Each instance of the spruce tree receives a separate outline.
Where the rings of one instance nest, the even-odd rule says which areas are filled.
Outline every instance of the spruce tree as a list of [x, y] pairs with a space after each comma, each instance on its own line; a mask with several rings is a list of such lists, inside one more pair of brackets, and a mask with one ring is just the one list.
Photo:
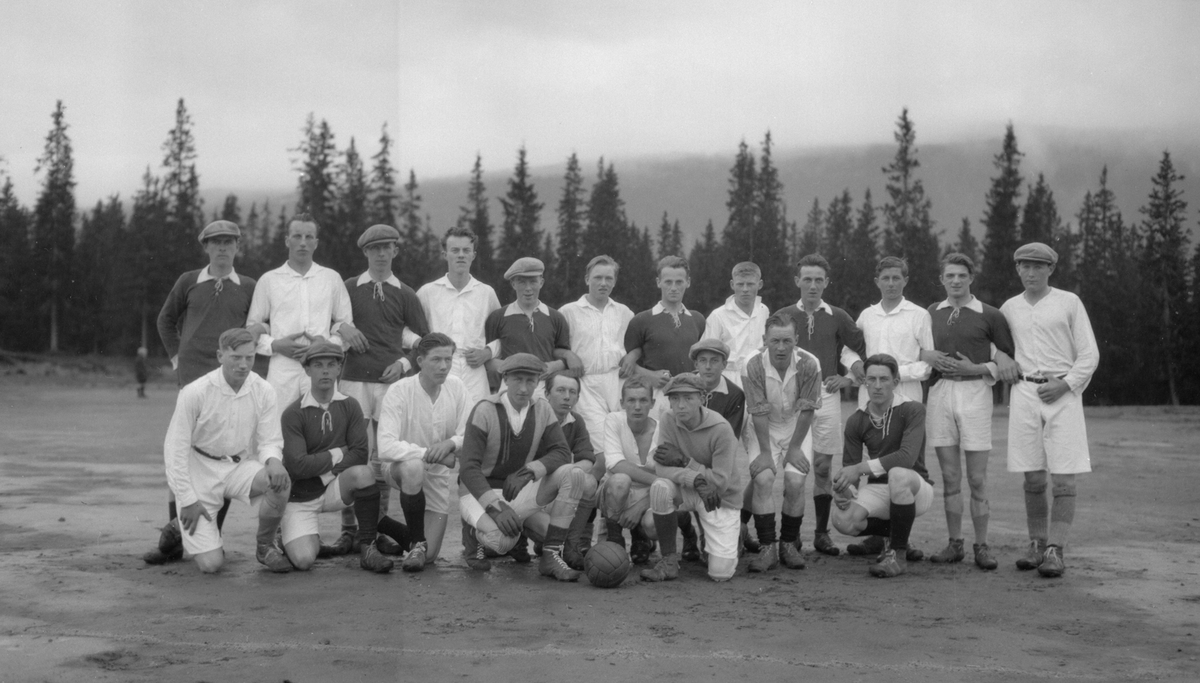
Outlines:
[[979, 247], [978, 241], [973, 235], [969, 217], [963, 217], [961, 225], [955, 243], [947, 245], [944, 254], [955, 253], [960, 253], [965, 255], [975, 263], [979, 263], [978, 257]]
[[518, 152], [518, 158], [514, 173], [508, 182], [508, 191], [505, 197], [500, 199], [504, 215], [501, 241], [498, 251], [498, 270], [505, 270], [516, 260], [522, 257], [540, 255], [542, 247], [542, 233], [540, 229], [540, 214], [544, 204], [538, 201], [538, 196], [529, 173], [526, 150], [523, 145]]
[[576, 154], [572, 153], [567, 161], [562, 192], [558, 206], [557, 251], [554, 255], [554, 269], [547, 261], [546, 296], [550, 300], [562, 303], [571, 300], [570, 293], [581, 291], [587, 260], [594, 256], [583, 253], [583, 241], [585, 210], [585, 193], [579, 162]]
[[813, 204], [806, 218], [805, 224], [800, 230], [795, 252], [792, 260], [793, 264], [801, 258], [807, 255], [820, 253], [822, 248], [822, 242], [825, 230], [825, 212], [820, 208], [819, 199], [814, 198]]
[[403, 187], [399, 205], [398, 219], [400, 224], [398, 228], [401, 234], [400, 253], [395, 262], [400, 279], [416, 288], [431, 279], [430, 275], [436, 272], [437, 267], [433, 241], [421, 214], [422, 196], [418, 193], [419, 188], [414, 170], [410, 170], [409, 179]]
[[845, 308], [847, 296], [849, 244], [853, 228], [852, 201], [848, 188], [840, 196], [833, 199], [826, 210], [825, 227], [822, 254], [830, 263], [830, 271], [827, 275], [827, 280], [833, 285], [825, 292], [825, 301], [833, 305]]
[[726, 260], [725, 265], [731, 268], [734, 263], [753, 259], [756, 253], [766, 245], [757, 245], [757, 227], [756, 214], [759, 192], [756, 161], [744, 140], [740, 142], [733, 166], [730, 170], [728, 197], [726, 203], [729, 215], [721, 238]]
[[66, 309], [73, 292], [72, 262], [75, 243], [75, 211], [73, 154], [63, 103], [59, 100], [52, 115], [52, 128], [46, 137], [43, 154], [38, 160], [35, 171], [45, 175], [34, 207], [33, 244], [32, 252], [35, 282], [30, 284], [40, 292], [39, 301], [45, 301], [46, 313], [38, 326], [45, 325], [42, 338], [47, 340], [49, 351], [54, 352], [60, 351], [60, 323], [67, 313]]
[[240, 226], [242, 233], [240, 248], [240, 262], [237, 266], [238, 272], [243, 272], [257, 279], [265, 269], [261, 259], [268, 243], [263, 239], [264, 232], [263, 227], [264, 222], [269, 222], [269, 217], [265, 213], [260, 216], [256, 201], [252, 203], [244, 224]]
[[920, 165], [915, 144], [915, 127], [905, 107], [898, 121], [894, 138], [899, 146], [893, 160], [883, 171], [887, 177], [886, 189], [890, 200], [884, 205], [884, 253], [907, 259], [910, 271], [910, 278], [905, 295], [919, 305], [925, 305], [940, 298], [936, 277], [939, 257], [939, 247], [930, 213], [932, 201], [925, 195], [922, 181], [914, 174]]
[[471, 229], [476, 235], [474, 270], [476, 276], [483, 281], [494, 284], [500, 280], [501, 273], [496, 272], [495, 258], [492, 240], [493, 227], [490, 220], [490, 209], [483, 178], [481, 156], [477, 154], [469, 182], [467, 204], [460, 207], [460, 214], [457, 225]]
[[[392, 165], [390, 159], [391, 149], [394, 143], [391, 139], [385, 122], [382, 126], [378, 152], [372, 156], [373, 163], [368, 184], [369, 197], [366, 223], [388, 225], [396, 228], [397, 220], [396, 210], [398, 199], [396, 185], [396, 170]], [[369, 226], [364, 224], [363, 229]]]
[[[164, 192], [162, 181], [147, 168], [142, 179], [142, 186], [134, 196], [128, 226], [129, 241], [124, 250], [126, 263], [137, 264], [142, 267], [119, 270], [118, 299], [124, 303], [122, 314], [129, 312], [120, 325], [123, 331], [121, 346], [138, 345], [151, 348], [151, 341], [155, 336], [153, 322], [174, 281], [170, 273], [161, 265], [165, 226], [172, 212], [172, 198]], [[161, 346], [154, 343], [153, 348], [157, 350]]]
[[701, 239], [695, 242], [689, 256], [689, 262], [691, 286], [686, 295], [685, 303], [691, 308], [703, 311], [709, 311], [720, 305], [724, 299], [725, 284], [728, 280], [728, 273], [723, 273], [724, 259], [720, 253], [721, 249], [711, 218], [707, 223]]
[[846, 310], [852, 315], [877, 301], [879, 297], [877, 288], [873, 284], [876, 263], [879, 257], [878, 250], [878, 238], [877, 215], [869, 187], [865, 191], [864, 200], [856, 215], [853, 230], [850, 234], [847, 245], [845, 269], [836, 289], [842, 293]]
[[749, 259], [759, 265], [763, 275], [764, 286], [759, 294], [773, 311], [791, 300], [793, 279], [788, 255], [786, 206], [782, 198], [783, 189], [772, 156], [772, 139], [769, 130], [762, 141], [756, 185], [754, 218], [755, 222], [755, 248]]
[[602, 254], [610, 255], [620, 263], [624, 255], [631, 252], [633, 247], [629, 224], [625, 213], [624, 202], [620, 195], [619, 179], [612, 164], [605, 167], [603, 157], [598, 163], [596, 180], [591, 189], [586, 212], [587, 224], [583, 237], [583, 253], [589, 257]]
[[1185, 226], [1187, 206], [1180, 186], [1185, 177], [1176, 172], [1169, 153], [1164, 151], [1157, 174], [1152, 178], [1152, 189], [1147, 203], [1138, 210], [1144, 217], [1142, 231], [1144, 246], [1141, 256], [1141, 270], [1143, 277], [1144, 297], [1139, 303], [1147, 312], [1147, 328], [1139, 331], [1148, 339], [1155, 340], [1153, 375], [1160, 389], [1158, 399], [1166, 398], [1175, 406], [1180, 405], [1179, 372], [1183, 365], [1184, 337], [1188, 324], [1188, 235]]
[[33, 221], [29, 210], [21, 204], [15, 193], [11, 178], [4, 175], [0, 193], [0, 320], [6, 321], [0, 327], [0, 348], [29, 351], [41, 348], [43, 342], [38, 332], [40, 322], [35, 303], [36, 287], [28, 286], [35, 281], [33, 260], [31, 256], [30, 229]]
[[1001, 150], [993, 159], [993, 164], [998, 172], [987, 194], [984, 220], [985, 230], [982, 259], [972, 292], [984, 302], [997, 306], [1021, 290], [1021, 284], [1014, 274], [1013, 265], [1013, 254], [1020, 243], [1018, 230], [1021, 208], [1019, 204], [1023, 180], [1019, 171], [1020, 159], [1023, 155], [1018, 149], [1011, 122], [1006, 128]]
[[1019, 243], [1041, 242], [1052, 246], [1056, 234], [1061, 228], [1061, 221], [1052, 192], [1045, 181], [1044, 175], [1039, 173], [1035, 184], [1029, 187], [1027, 200], [1023, 210], [1021, 219]]
[[352, 136], [336, 170], [336, 201], [333, 221], [329, 226], [323, 226], [320, 235], [323, 264], [339, 272], [343, 278], [348, 278], [365, 270], [364, 257], [357, 245], [358, 238], [369, 225], [369, 214], [372, 209], [370, 201], [370, 186], [362, 160], [356, 149], [355, 140]]
[[[295, 212], [309, 214], [324, 231], [336, 221], [337, 196], [336, 192], [337, 184], [335, 174], [338, 155], [334, 140], [334, 134], [326, 121], [316, 122], [314, 115], [310, 113], [302, 130], [302, 140], [298, 147], [290, 150], [298, 155], [294, 160], [295, 169], [298, 173], [298, 197]], [[281, 238], [276, 239], [281, 245], [286, 238], [286, 224]], [[321, 233], [318, 238], [324, 243], [326, 235]], [[318, 260], [324, 260], [324, 256], [318, 256]]]
[[78, 287], [78, 297], [72, 318], [74, 346], [83, 352], [102, 353], [108, 350], [109, 342], [119, 336], [118, 322], [105, 315], [109, 298], [113, 293], [113, 284], [115, 272], [121, 260], [118, 256], [118, 249], [123, 240], [125, 225], [124, 206], [115, 194], [105, 202], [100, 200], [89, 214], [83, 214], [74, 269]]

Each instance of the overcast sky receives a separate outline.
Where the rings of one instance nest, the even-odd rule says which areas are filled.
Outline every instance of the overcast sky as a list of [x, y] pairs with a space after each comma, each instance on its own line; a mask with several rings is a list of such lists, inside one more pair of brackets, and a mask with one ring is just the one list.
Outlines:
[[64, 100], [74, 148], [81, 206], [113, 192], [130, 197], [147, 165], [157, 166], [178, 98], [184, 97], [194, 121], [202, 186], [238, 191], [292, 188], [291, 153], [309, 111], [328, 120], [343, 147], [353, 135], [365, 156], [375, 153], [381, 125], [387, 122], [398, 142], [395, 165], [425, 178], [467, 173], [478, 151], [488, 171], [511, 167], [517, 146], [526, 145], [532, 164], [559, 164], [574, 150], [584, 159], [625, 159], [657, 155], [730, 154], [741, 138], [756, 142], [768, 127], [780, 148], [889, 142], [900, 107], [910, 107], [923, 142], [998, 135], [1003, 125], [1139, 131], [1195, 139], [1200, 90], [1199, 2], [664, 2], [432, 2], [215, 2], [6, 0], [0, 28], [0, 171], [13, 177], [22, 200], [33, 201], [39, 180], [33, 173], [56, 99]]

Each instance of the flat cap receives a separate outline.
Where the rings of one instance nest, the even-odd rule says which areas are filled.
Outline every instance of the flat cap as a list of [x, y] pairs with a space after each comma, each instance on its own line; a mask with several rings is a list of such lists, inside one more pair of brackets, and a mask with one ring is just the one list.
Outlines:
[[345, 354], [340, 344], [328, 341], [320, 341], [310, 346], [306, 351], [303, 358], [302, 364], [306, 365], [316, 358], [335, 358], [340, 361], [344, 360]]
[[707, 351], [720, 354], [727, 361], [730, 353], [727, 345], [718, 339], [709, 337], [702, 339], [691, 346], [689, 353], [689, 357], [694, 361], [697, 355], [703, 351]]
[[684, 393], [703, 393], [705, 390], [704, 385], [699, 375], [692, 373], [682, 373], [673, 377], [663, 389], [663, 394], [668, 396], [673, 394]]
[[1017, 249], [1014, 254], [1014, 261], [1018, 262], [1023, 261], [1031, 261], [1044, 262], [1053, 265], [1057, 263], [1058, 259], [1058, 254], [1050, 247], [1044, 243], [1034, 242], [1022, 246]]
[[205, 226], [200, 233], [198, 238], [200, 243], [204, 243], [208, 239], [220, 236], [231, 236], [240, 240], [241, 234], [240, 228], [235, 223], [225, 220], [218, 220], [210, 223]]
[[501, 362], [499, 369], [500, 373], [504, 375], [515, 372], [523, 372], [535, 374], [539, 376], [545, 372], [546, 365], [542, 360], [531, 354], [527, 353], [517, 353], [508, 357]]
[[515, 261], [504, 274], [505, 280], [510, 280], [514, 277], [519, 276], [538, 276], [543, 275], [545, 268], [544, 263], [539, 259], [532, 257], [522, 257]]
[[358, 248], [364, 248], [372, 244], [382, 242], [399, 242], [400, 235], [397, 229], [391, 226], [383, 224], [376, 224], [366, 229], [357, 242]]

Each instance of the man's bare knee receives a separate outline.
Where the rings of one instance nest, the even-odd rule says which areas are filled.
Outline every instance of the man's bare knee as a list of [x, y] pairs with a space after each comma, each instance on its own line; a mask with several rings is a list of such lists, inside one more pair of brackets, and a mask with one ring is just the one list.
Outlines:
[[757, 474], [753, 480], [753, 486], [759, 489], [771, 490], [773, 488], [775, 480], [775, 472], [769, 469], [765, 469]]
[[201, 553], [193, 558], [200, 571], [206, 574], [211, 574], [220, 570], [223, 565], [224, 556], [222, 550]]

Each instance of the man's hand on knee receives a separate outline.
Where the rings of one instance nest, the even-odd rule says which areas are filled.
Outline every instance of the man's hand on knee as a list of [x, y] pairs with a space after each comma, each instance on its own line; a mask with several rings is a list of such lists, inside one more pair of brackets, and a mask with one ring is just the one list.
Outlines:
[[507, 536], [519, 536], [522, 530], [522, 526], [520, 518], [510, 506], [503, 502], [497, 501], [487, 508], [487, 513], [496, 524], [498, 529]]
[[526, 467], [522, 468], [512, 473], [506, 478], [503, 489], [504, 500], [513, 501], [524, 487], [535, 479], [534, 473]]
[[187, 532], [189, 536], [194, 534], [200, 517], [203, 517], [211, 522], [212, 518], [199, 501], [179, 509], [178, 514], [179, 519], [182, 529]]

